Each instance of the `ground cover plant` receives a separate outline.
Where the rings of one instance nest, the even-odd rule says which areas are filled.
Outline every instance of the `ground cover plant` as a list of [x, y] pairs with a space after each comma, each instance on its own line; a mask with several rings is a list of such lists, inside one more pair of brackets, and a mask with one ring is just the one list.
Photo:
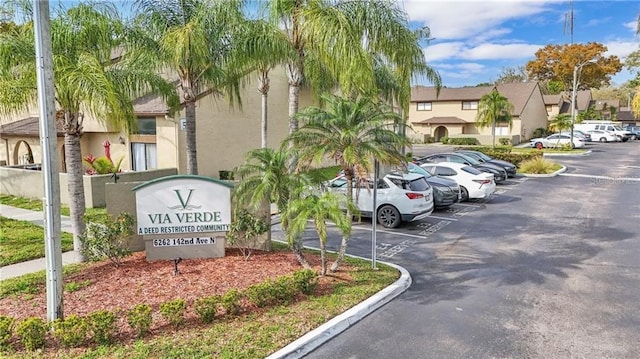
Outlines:
[[[44, 257], [45, 250], [44, 245], [44, 229], [40, 226], [33, 224], [29, 222], [11, 219], [0, 216], [0, 265], [4, 266]], [[73, 249], [73, 237], [68, 233], [61, 233], [62, 243], [62, 251], [68, 251]]]

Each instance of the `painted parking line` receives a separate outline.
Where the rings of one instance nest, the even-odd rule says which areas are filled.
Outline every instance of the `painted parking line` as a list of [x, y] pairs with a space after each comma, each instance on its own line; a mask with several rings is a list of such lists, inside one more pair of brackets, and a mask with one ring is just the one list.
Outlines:
[[[410, 234], [399, 232], [390, 231], [386, 230], [376, 229], [377, 234], [378, 233], [385, 233], [394, 235], [407, 237], [424, 239], [426, 237], [419, 235]], [[369, 231], [371, 232], [373, 230], [369, 227], [364, 227], [356, 226], [352, 228], [355, 229], [359, 229]]]
[[473, 207], [480, 208], [483, 206], [476, 205], [465, 203], [457, 203], [454, 205], [458, 206], [469, 207]]
[[431, 218], [445, 220], [449, 220], [456, 221], [459, 219], [456, 219], [448, 217], [442, 217], [430, 215], [430, 216], [426, 218]]

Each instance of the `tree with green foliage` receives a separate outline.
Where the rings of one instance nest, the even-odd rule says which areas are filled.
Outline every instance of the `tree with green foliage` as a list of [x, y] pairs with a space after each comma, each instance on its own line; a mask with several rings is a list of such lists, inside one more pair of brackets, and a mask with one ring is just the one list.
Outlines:
[[196, 102], [204, 93], [223, 94], [230, 104], [240, 104], [240, 79], [244, 76], [241, 62], [232, 59], [234, 40], [245, 30], [246, 20], [243, 13], [243, 0], [136, 0], [135, 5], [136, 13], [135, 28], [130, 30], [137, 42], [131, 47], [127, 49], [131, 56], [147, 63], [149, 68], [159, 72], [168, 70], [173, 76], [177, 76], [186, 120], [186, 143], [187, 173], [198, 174], [196, 136]]
[[565, 130], [571, 129], [572, 121], [571, 115], [567, 113], [562, 113], [554, 116], [549, 124], [549, 129], [553, 132], [561, 132]]
[[[401, 116], [392, 111], [390, 107], [365, 97], [354, 99], [329, 95], [324, 95], [323, 100], [325, 107], [309, 107], [297, 114], [297, 118], [303, 121], [304, 125], [285, 139], [295, 149], [299, 168], [304, 168], [314, 163], [320, 163], [328, 158], [336, 161], [344, 172], [347, 182], [347, 201], [354, 204], [353, 193], [353, 183], [356, 172], [370, 173], [374, 159], [382, 164], [397, 165], [406, 165], [406, 159], [400, 149], [409, 144], [408, 140], [393, 130], [404, 126]], [[337, 270], [343, 259], [348, 245], [349, 235], [344, 235], [337, 258], [330, 268], [332, 272]], [[353, 218], [353, 212], [347, 207], [347, 218]]]
[[[130, 131], [137, 126], [132, 100], [147, 94], [160, 94], [172, 108], [177, 108], [178, 102], [175, 87], [142, 63], [133, 61], [125, 56], [114, 62], [113, 50], [126, 46], [125, 28], [118, 16], [115, 6], [105, 3], [90, 5], [81, 3], [58, 14], [51, 21], [51, 27], [55, 96], [57, 110], [56, 121], [61, 123], [64, 134], [65, 161], [68, 178], [69, 203], [74, 239], [74, 247], [78, 254], [82, 252], [81, 236], [86, 227], [82, 219], [85, 211], [85, 200], [83, 178], [83, 166], [80, 140], [83, 133], [83, 122], [87, 113], [97, 120], [116, 128]], [[0, 115], [18, 114], [37, 104], [37, 88], [35, 44], [32, 21], [0, 35]]]
[[291, 219], [286, 235], [289, 243], [294, 243], [305, 230], [309, 220], [313, 220], [314, 227], [319, 237], [319, 243], [321, 259], [321, 275], [327, 275], [326, 243], [328, 238], [327, 225], [327, 220], [331, 221], [341, 232], [343, 236], [348, 237], [351, 233], [351, 219], [346, 216], [340, 206], [341, 199], [339, 195], [331, 192], [325, 192], [319, 195], [317, 194], [309, 194], [293, 200], [288, 206], [284, 216]]
[[[247, 207], [257, 211], [270, 207], [271, 203], [275, 203], [281, 216], [281, 222], [284, 232], [288, 229], [290, 218], [282, 214], [286, 213], [288, 204], [299, 197], [301, 192], [309, 185], [308, 179], [303, 175], [296, 173], [291, 173], [288, 168], [290, 157], [288, 150], [284, 148], [277, 150], [269, 148], [260, 148], [249, 152], [244, 163], [235, 170], [239, 182], [234, 189], [233, 199], [236, 206]], [[292, 251], [303, 267], [310, 267], [302, 252], [302, 244], [298, 241], [290, 242]], [[265, 219], [270, 229], [271, 218], [269, 212]]]
[[506, 123], [511, 130], [512, 122], [512, 116], [513, 106], [506, 97], [502, 96], [495, 88], [490, 92], [482, 96], [478, 104], [478, 110], [476, 117], [475, 124], [480, 128], [488, 127], [490, 126], [492, 130], [492, 144], [495, 148], [495, 129], [497, 123]]

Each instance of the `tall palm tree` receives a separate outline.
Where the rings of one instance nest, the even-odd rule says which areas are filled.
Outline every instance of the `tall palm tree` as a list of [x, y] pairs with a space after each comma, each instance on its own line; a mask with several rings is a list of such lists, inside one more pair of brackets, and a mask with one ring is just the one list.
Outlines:
[[187, 170], [189, 174], [198, 174], [196, 139], [196, 102], [203, 93], [209, 91], [215, 94], [225, 94], [227, 99], [231, 104], [240, 103], [239, 89], [242, 76], [240, 65], [232, 59], [234, 39], [244, 30], [243, 26], [246, 20], [243, 14], [243, 0], [137, 0], [135, 4], [137, 15], [135, 22], [138, 27], [133, 31], [138, 35], [148, 35], [144, 40], [138, 41], [135, 47], [130, 48], [131, 55], [148, 62], [151, 67], [157, 70], [168, 70], [178, 77], [181, 99], [185, 107]]
[[[353, 181], [356, 169], [371, 172], [374, 158], [382, 164], [405, 165], [405, 158], [401, 152], [401, 148], [409, 143], [406, 138], [396, 133], [393, 129], [404, 125], [400, 115], [392, 111], [388, 106], [378, 103], [364, 96], [354, 100], [347, 98], [325, 95], [322, 100], [327, 104], [325, 108], [309, 107], [296, 115], [297, 118], [303, 120], [305, 124], [297, 131], [289, 135], [285, 141], [293, 145], [296, 150], [296, 155], [299, 160], [298, 165], [303, 167], [313, 163], [320, 163], [328, 158], [336, 161], [342, 169], [348, 182], [347, 189], [348, 202], [353, 203]], [[347, 248], [349, 236], [343, 236], [337, 259], [331, 266], [331, 271], [337, 270], [343, 259]], [[347, 207], [347, 217], [352, 218], [353, 212]]]
[[298, 127], [298, 119], [295, 115], [299, 108], [299, 91], [303, 83], [309, 85], [317, 95], [337, 86], [343, 94], [351, 95], [355, 93], [370, 96], [378, 96], [378, 91], [372, 54], [378, 54], [398, 72], [404, 83], [409, 84], [409, 80], [416, 70], [425, 70], [427, 75], [435, 74], [426, 64], [418, 42], [418, 36], [409, 29], [406, 13], [401, 10], [395, 2], [381, 0], [359, 1], [297, 0], [274, 0], [268, 3], [271, 19], [281, 25], [297, 55], [285, 65], [289, 82], [289, 133], [295, 132]]
[[[281, 224], [286, 233], [290, 220], [289, 216], [285, 215], [289, 202], [299, 197], [308, 181], [304, 176], [294, 173], [290, 173], [287, 165], [290, 157], [286, 148], [276, 150], [269, 148], [262, 148], [249, 151], [245, 162], [235, 170], [239, 183], [234, 190], [234, 202], [240, 206], [248, 206], [256, 210], [269, 207], [271, 203], [275, 203], [281, 216]], [[302, 252], [301, 242], [295, 241], [290, 243], [295, 256], [303, 266], [310, 267]], [[270, 212], [265, 219], [271, 225]]]
[[[68, 179], [68, 186], [72, 227], [74, 238], [74, 249], [80, 254], [82, 245], [80, 238], [85, 228], [83, 217], [85, 210], [82, 161], [80, 139], [83, 133], [83, 123], [86, 111], [98, 120], [120, 129], [129, 130], [137, 128], [132, 99], [151, 93], [162, 94], [169, 105], [175, 108], [178, 104], [175, 87], [147, 68], [131, 62], [126, 56], [114, 63], [111, 51], [124, 46], [124, 27], [118, 17], [115, 6], [106, 3], [90, 5], [81, 3], [61, 13], [51, 21], [51, 28], [54, 74], [55, 97], [57, 109], [57, 120], [63, 125], [65, 156]], [[0, 114], [16, 114], [37, 102], [35, 48], [32, 23], [28, 23], [0, 37]]]
[[492, 126], [492, 144], [495, 148], [495, 130], [497, 122], [509, 124], [508, 125], [510, 129], [512, 125], [512, 116], [513, 106], [506, 97], [503, 96], [494, 88], [491, 92], [482, 96], [479, 102], [478, 107], [475, 124], [480, 128]]
[[258, 82], [258, 91], [261, 95], [261, 104], [262, 108], [261, 115], [261, 148], [267, 148], [268, 104], [268, 94], [270, 87], [269, 71], [278, 65], [281, 65], [295, 57], [295, 53], [294, 49], [284, 33], [270, 22], [259, 19], [248, 22], [243, 33], [237, 39], [234, 44], [235, 57], [239, 62], [246, 63], [247, 69], [253, 71], [257, 74]]
[[571, 127], [572, 122], [571, 115], [567, 113], [562, 113], [554, 116], [552, 120], [550, 121], [549, 128], [553, 131], [561, 132], [564, 130], [570, 129]]
[[332, 221], [344, 236], [349, 236], [351, 232], [351, 220], [345, 216], [340, 207], [340, 199], [337, 194], [330, 192], [325, 192], [320, 195], [312, 194], [293, 200], [288, 206], [285, 215], [291, 219], [286, 235], [289, 243], [293, 243], [303, 233], [309, 220], [313, 220], [315, 229], [319, 237], [321, 260], [321, 275], [327, 275], [326, 242], [328, 237], [327, 226], [327, 220]]

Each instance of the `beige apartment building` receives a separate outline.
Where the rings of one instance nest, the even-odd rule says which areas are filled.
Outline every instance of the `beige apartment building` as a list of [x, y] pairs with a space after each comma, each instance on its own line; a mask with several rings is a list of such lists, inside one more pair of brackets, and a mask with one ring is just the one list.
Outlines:
[[475, 123], [479, 102], [482, 96], [489, 93], [495, 88], [513, 104], [512, 121], [511, 129], [505, 124], [498, 124], [496, 128], [496, 138], [509, 138], [515, 144], [528, 140], [536, 128], [547, 127], [548, 116], [541, 90], [537, 83], [513, 83], [494, 86], [459, 88], [441, 88], [439, 95], [434, 87], [419, 86], [412, 88], [409, 115], [409, 123], [413, 129], [409, 135], [416, 140], [423, 140], [430, 137], [437, 141], [444, 137], [475, 137], [483, 144], [491, 144], [492, 138], [491, 128], [478, 128]]
[[[84, 121], [84, 132], [81, 143], [83, 157], [89, 155], [102, 156], [107, 144], [113, 161], [123, 158], [121, 167], [122, 171], [142, 171], [152, 169], [177, 168], [178, 173], [186, 173], [184, 109], [171, 116], [166, 105], [160, 97], [148, 96], [135, 100], [134, 106], [139, 126], [137, 133], [129, 134], [115, 128], [110, 128], [97, 119], [88, 117]], [[224, 98], [210, 94], [202, 96], [196, 103], [197, 150], [199, 174], [218, 178], [220, 171], [230, 170], [244, 162], [246, 153], [250, 150], [261, 147], [261, 95], [257, 90], [257, 82], [254, 76], [242, 90], [242, 108], [231, 108]], [[37, 108], [14, 117], [1, 119], [0, 124], [0, 164], [11, 166], [41, 163], [41, 150], [39, 140], [39, 122]], [[288, 82], [283, 69], [274, 69], [271, 73], [268, 101], [268, 147], [277, 148], [288, 133]], [[59, 168], [62, 173], [65, 168], [62, 129], [58, 127], [58, 145]], [[300, 108], [312, 103], [309, 91], [301, 90]]]

